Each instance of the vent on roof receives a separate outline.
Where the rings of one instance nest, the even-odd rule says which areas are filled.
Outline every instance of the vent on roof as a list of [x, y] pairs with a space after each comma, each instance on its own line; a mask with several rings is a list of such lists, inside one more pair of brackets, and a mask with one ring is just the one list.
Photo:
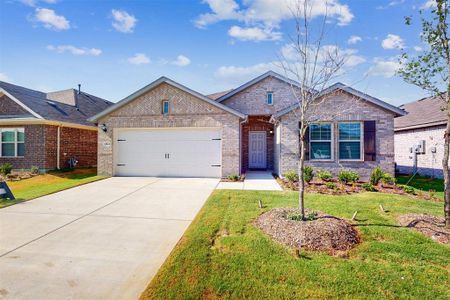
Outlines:
[[57, 106], [56, 103], [48, 100], [46, 102], [50, 105], [56, 107]]

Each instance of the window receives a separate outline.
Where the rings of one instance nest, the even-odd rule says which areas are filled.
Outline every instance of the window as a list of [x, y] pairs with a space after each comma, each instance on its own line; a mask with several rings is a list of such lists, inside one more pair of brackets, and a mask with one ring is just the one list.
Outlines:
[[362, 150], [361, 152], [362, 140], [362, 123], [358, 122], [354, 122], [350, 123], [339, 123], [339, 160], [361, 160], [361, 156]]
[[162, 113], [165, 114], [169, 114], [169, 101], [163, 101]]
[[1, 138], [0, 157], [23, 157], [25, 152], [24, 141], [24, 128], [1, 128]]
[[273, 105], [273, 92], [267, 92], [267, 104], [269, 105]]
[[332, 160], [332, 123], [315, 123], [310, 125], [309, 129], [310, 133], [310, 160]]

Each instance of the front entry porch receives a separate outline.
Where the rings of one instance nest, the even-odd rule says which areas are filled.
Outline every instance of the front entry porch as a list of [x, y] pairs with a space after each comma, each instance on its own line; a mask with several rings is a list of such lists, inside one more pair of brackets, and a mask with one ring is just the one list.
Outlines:
[[245, 173], [249, 170], [256, 170], [273, 171], [274, 167], [274, 125], [270, 121], [270, 116], [249, 116], [248, 121], [242, 125], [241, 132], [241, 140], [242, 142], [241, 147], [242, 155], [241, 172]]

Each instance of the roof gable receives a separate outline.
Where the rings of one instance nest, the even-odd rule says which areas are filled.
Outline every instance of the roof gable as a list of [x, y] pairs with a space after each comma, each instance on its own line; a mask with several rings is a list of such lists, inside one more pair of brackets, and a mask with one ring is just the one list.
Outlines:
[[118, 102], [114, 105], [108, 108], [94, 116], [89, 119], [90, 121], [95, 122], [129, 103], [164, 83], [179, 89], [203, 101], [234, 115], [243, 119], [247, 117], [245, 115], [230, 108], [211, 99], [168, 78], [163, 76], [151, 83]]
[[406, 111], [407, 115], [399, 117], [394, 119], [394, 126], [395, 130], [400, 130], [433, 126], [444, 124], [447, 122], [447, 113], [445, 109], [446, 103], [439, 96], [430, 97], [421, 99], [420, 100], [405, 104], [400, 107]]

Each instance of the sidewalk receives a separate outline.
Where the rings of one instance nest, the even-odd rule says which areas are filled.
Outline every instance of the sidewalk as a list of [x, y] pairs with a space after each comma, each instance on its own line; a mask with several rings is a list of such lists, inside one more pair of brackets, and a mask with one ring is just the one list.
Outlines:
[[282, 189], [270, 172], [266, 171], [248, 171], [246, 175], [244, 182], [220, 182], [216, 189], [224, 189], [245, 190], [255, 190], [278, 191], [282, 191]]

